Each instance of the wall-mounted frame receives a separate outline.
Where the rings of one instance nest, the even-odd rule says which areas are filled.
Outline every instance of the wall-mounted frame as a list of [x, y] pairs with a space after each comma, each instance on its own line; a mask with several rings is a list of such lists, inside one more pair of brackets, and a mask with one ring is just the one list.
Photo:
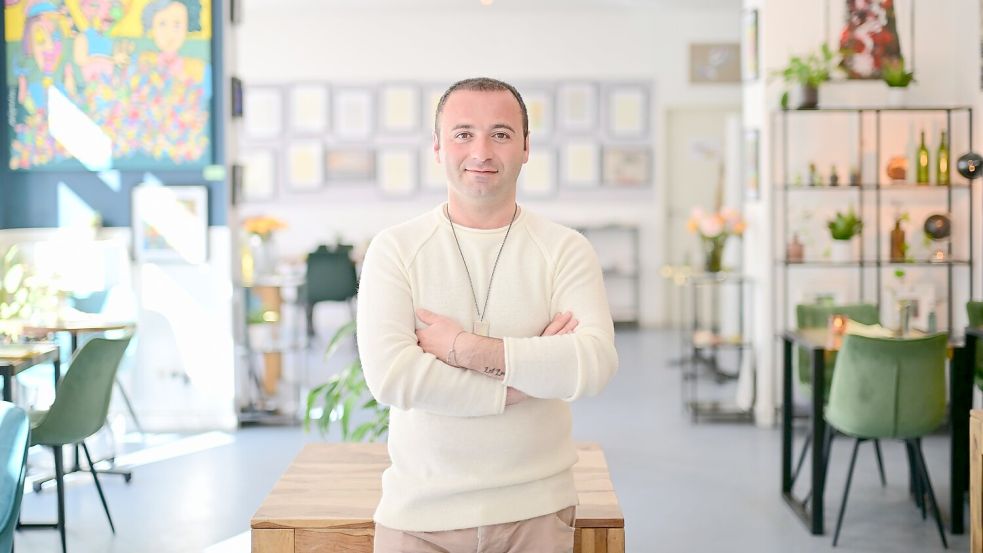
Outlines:
[[537, 198], [548, 197], [556, 192], [556, 156], [554, 150], [547, 148], [538, 148], [530, 151], [528, 160], [521, 170], [518, 182], [519, 190], [523, 196], [530, 198]]
[[703, 84], [740, 83], [742, 78], [741, 69], [741, 45], [737, 43], [695, 43], [689, 45], [689, 83]]
[[652, 172], [651, 166], [652, 152], [648, 146], [618, 146], [606, 146], [603, 151], [603, 158], [602, 165], [604, 185], [614, 187], [624, 187], [629, 188], [651, 186]]
[[595, 84], [584, 82], [561, 83], [557, 88], [556, 100], [557, 124], [558, 129], [568, 133], [588, 133], [596, 130], [598, 123], [598, 90]]
[[601, 177], [601, 170], [600, 147], [595, 141], [589, 140], [568, 141], [562, 146], [561, 155], [561, 162], [562, 166], [561, 175], [563, 186], [574, 188], [595, 188], [600, 185]]
[[526, 106], [529, 127], [528, 128], [530, 141], [539, 141], [548, 140], [553, 133], [554, 120], [552, 95], [549, 90], [541, 87], [526, 87], [520, 93]]
[[329, 147], [325, 155], [325, 165], [324, 178], [329, 183], [365, 183], [372, 182], [376, 175], [376, 155], [374, 149], [367, 147], [351, 147], [337, 148]]
[[746, 129], [744, 132], [744, 141], [742, 150], [743, 158], [742, 168], [744, 195], [747, 200], [756, 200], [760, 198], [760, 147], [759, 143], [760, 137], [759, 129]]
[[243, 117], [244, 103], [244, 93], [242, 80], [237, 77], [233, 76], [230, 79], [230, 114], [232, 118], [237, 119]]
[[849, 2], [845, 0], [826, 0], [823, 40], [828, 43], [834, 52], [843, 51], [841, 66], [847, 79], [878, 80], [882, 78], [881, 71], [885, 63], [900, 57], [904, 59], [906, 71], [915, 72], [915, 0], [875, 0], [863, 2]]
[[286, 155], [286, 181], [288, 188], [292, 191], [312, 191], [321, 188], [323, 181], [324, 148], [322, 142], [315, 140], [296, 140], [288, 144]]
[[207, 188], [203, 186], [181, 186], [139, 185], [132, 188], [132, 223], [134, 258], [138, 263], [177, 263], [200, 264], [207, 262], [208, 201]]
[[759, 42], [758, 9], [750, 9], [744, 11], [742, 15], [742, 26], [743, 24], [741, 45], [742, 57], [741, 64], [743, 79], [745, 81], [756, 81], [759, 77]]
[[625, 84], [623, 85], [614, 85], [608, 88], [605, 101], [606, 125], [607, 132], [612, 138], [623, 139], [641, 139], [647, 137], [649, 109], [648, 87], [640, 84]]
[[404, 134], [417, 132], [420, 126], [421, 112], [421, 94], [419, 86], [408, 84], [389, 84], [381, 87], [379, 102], [380, 106], [379, 129], [383, 133]]
[[292, 86], [289, 91], [289, 127], [291, 132], [297, 134], [318, 135], [326, 132], [329, 127], [329, 115], [328, 110], [330, 98], [328, 86], [318, 83], [306, 83]]
[[392, 197], [408, 197], [415, 191], [417, 184], [417, 155], [414, 150], [406, 148], [393, 148], [380, 151], [377, 162], [377, 172], [380, 189], [384, 195]]
[[432, 145], [428, 140], [421, 150], [420, 158], [421, 176], [421, 185], [424, 190], [439, 191], [445, 191], [447, 186], [445, 168], [436, 160]]
[[332, 112], [331, 116], [334, 133], [340, 140], [366, 140], [372, 136], [374, 125], [374, 108], [373, 91], [368, 88], [334, 88], [332, 96]]
[[269, 139], [279, 137], [283, 131], [283, 100], [282, 91], [279, 87], [261, 86], [247, 86], [244, 92], [243, 128], [245, 136], [250, 139]]
[[440, 100], [449, 85], [426, 85], [422, 96], [423, 108], [422, 129], [428, 136], [432, 134], [434, 130], [436, 110]]
[[243, 202], [267, 201], [274, 198], [277, 181], [277, 171], [276, 154], [273, 147], [262, 149], [252, 149], [243, 151], [240, 157], [243, 173], [241, 180], [240, 197]]

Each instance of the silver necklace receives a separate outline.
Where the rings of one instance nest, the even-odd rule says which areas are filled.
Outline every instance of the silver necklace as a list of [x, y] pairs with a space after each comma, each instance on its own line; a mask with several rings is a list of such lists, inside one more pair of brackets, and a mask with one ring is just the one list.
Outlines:
[[494, 262], [490, 277], [483, 307], [479, 309], [477, 298], [472, 278], [461, 247], [451, 215], [448, 204], [446, 209], [447, 215], [455, 241], [462, 259], [472, 293], [474, 305], [478, 319], [472, 323], [472, 333], [484, 336], [489, 336], [489, 324], [483, 320], [487, 312], [487, 308], [494, 275], [502, 252], [517, 214], [518, 206], [516, 203], [513, 215]]

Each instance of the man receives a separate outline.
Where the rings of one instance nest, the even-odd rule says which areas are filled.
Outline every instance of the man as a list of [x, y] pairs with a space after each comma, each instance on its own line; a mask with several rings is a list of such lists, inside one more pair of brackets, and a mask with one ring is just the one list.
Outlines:
[[376, 512], [375, 552], [479, 552], [483, 553], [572, 551], [577, 497], [571, 469], [578, 457], [571, 436], [570, 400], [600, 392], [617, 370], [613, 328], [597, 257], [583, 236], [519, 207], [515, 201], [517, 177], [529, 154], [528, 117], [519, 92], [506, 83], [481, 77], [452, 84], [438, 104], [433, 141], [434, 154], [448, 175], [448, 202], [428, 213], [379, 233], [367, 251], [361, 275], [357, 321], [359, 349], [367, 384], [378, 402], [392, 406], [388, 442], [392, 464], [382, 476], [383, 495]]

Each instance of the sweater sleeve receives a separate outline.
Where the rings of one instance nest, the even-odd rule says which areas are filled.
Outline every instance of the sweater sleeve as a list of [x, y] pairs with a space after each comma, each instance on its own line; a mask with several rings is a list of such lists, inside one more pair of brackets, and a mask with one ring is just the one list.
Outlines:
[[614, 343], [614, 330], [605, 290], [601, 268], [593, 249], [583, 236], [576, 234], [572, 239], [566, 241], [558, 254], [555, 269], [551, 313], [571, 311], [580, 324], [572, 334], [544, 337], [509, 337], [504, 339], [506, 371], [505, 383], [533, 397], [571, 401], [585, 395], [590, 396], [596, 395], [606, 386], [617, 370], [618, 358]]
[[502, 414], [505, 408], [506, 388], [502, 383], [472, 371], [448, 365], [422, 350], [417, 343], [415, 314], [409, 277], [400, 261], [399, 248], [386, 234], [374, 238], [365, 256], [360, 277], [357, 317], [357, 341], [366, 383], [378, 402], [405, 410], [418, 409], [445, 416], [472, 417]]

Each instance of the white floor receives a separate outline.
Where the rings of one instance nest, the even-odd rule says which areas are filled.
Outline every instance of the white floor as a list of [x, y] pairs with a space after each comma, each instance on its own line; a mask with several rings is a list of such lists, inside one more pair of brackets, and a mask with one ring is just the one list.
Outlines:
[[[812, 537], [780, 499], [779, 431], [737, 424], [692, 424], [680, 405], [680, 371], [667, 363], [678, 351], [670, 333], [619, 329], [618, 346], [622, 365], [619, 374], [603, 395], [575, 403], [575, 438], [603, 445], [626, 519], [626, 544], [629, 552], [815, 552], [942, 551], [942, 547], [931, 518], [924, 522], [907, 496], [907, 464], [901, 444], [884, 443], [888, 487], [881, 488], [870, 448], [861, 450], [840, 546], [832, 550], [831, 535]], [[108, 475], [103, 480], [118, 533], [112, 536], [90, 478], [79, 474], [68, 488], [68, 540], [71, 553], [248, 553], [248, 519], [304, 442], [321, 439], [294, 427], [253, 427], [231, 434], [216, 432], [192, 436], [155, 438], [146, 448], [120, 459], [135, 464], [132, 483]], [[926, 454], [944, 517], [948, 512], [948, 441], [943, 433], [926, 439]], [[827, 498], [827, 528], [834, 526], [851, 446], [844, 439], [834, 447]], [[57, 531], [18, 532], [15, 545], [18, 553], [59, 552]], [[54, 519], [56, 497], [47, 487], [42, 493], [25, 495], [23, 520]], [[968, 536], [948, 536], [951, 550], [967, 550]], [[701, 383], [701, 390], [714, 390], [714, 383]]]

